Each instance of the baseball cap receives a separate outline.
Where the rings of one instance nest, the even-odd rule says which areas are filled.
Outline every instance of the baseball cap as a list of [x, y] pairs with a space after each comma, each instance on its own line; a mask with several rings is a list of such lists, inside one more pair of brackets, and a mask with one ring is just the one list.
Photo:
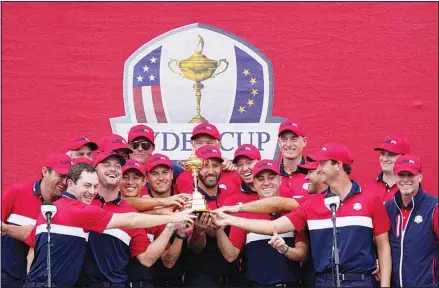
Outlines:
[[281, 123], [279, 129], [278, 136], [285, 131], [290, 131], [294, 133], [299, 136], [305, 136], [305, 132], [303, 128], [299, 123], [292, 121], [286, 120]]
[[318, 154], [308, 157], [311, 159], [318, 162], [329, 160], [341, 161], [341, 162], [345, 164], [350, 165], [353, 163], [353, 157], [351, 152], [345, 145], [338, 143], [328, 143], [323, 146], [322, 147]]
[[93, 166], [92, 161], [89, 159], [85, 157], [79, 157], [77, 158], [73, 158], [72, 160], [73, 164], [83, 163]]
[[113, 134], [108, 136], [104, 136], [101, 140], [99, 144], [99, 147], [101, 151], [114, 151], [119, 149], [123, 149], [127, 151], [129, 153], [133, 153], [132, 149], [129, 148], [128, 144], [125, 139], [121, 136], [116, 134]]
[[70, 169], [73, 164], [72, 160], [69, 156], [64, 153], [60, 153], [56, 152], [58, 153], [50, 153], [47, 157], [42, 163], [42, 167], [52, 168], [57, 173], [61, 175], [66, 175]]
[[197, 135], [204, 134], [208, 135], [218, 140], [220, 140], [221, 139], [220, 134], [216, 126], [209, 123], [202, 123], [194, 127], [191, 138], [192, 141]]
[[298, 165], [299, 168], [305, 171], [313, 170], [317, 170], [318, 166], [319, 166], [319, 162], [313, 161], [309, 161], [309, 160], [305, 162], [306, 163], [302, 165]]
[[244, 156], [253, 160], [258, 159], [256, 160], [261, 160], [261, 155], [259, 151], [254, 145], [248, 144], [244, 144], [240, 146], [239, 146], [235, 152], [234, 154], [233, 163], [235, 163], [236, 162], [238, 157], [243, 156]]
[[172, 168], [172, 164], [168, 156], [167, 156], [163, 154], [157, 153], [152, 155], [151, 155], [146, 162], [146, 171], [150, 171], [156, 167], [156, 166], [163, 165], [167, 166], [171, 168]]
[[140, 137], [144, 137], [154, 144], [154, 133], [153, 129], [145, 125], [141, 124], [139, 125], [134, 126], [129, 130], [128, 137], [128, 142], [132, 142], [133, 141], [137, 138]]
[[399, 173], [404, 171], [409, 172], [415, 175], [417, 175], [422, 172], [422, 166], [419, 158], [413, 155], [408, 154], [406, 155], [402, 155], [398, 157], [395, 163], [394, 169], [394, 173], [395, 175]]
[[134, 169], [138, 171], [144, 176], [146, 176], [145, 170], [143, 165], [138, 161], [133, 159], [130, 159], [126, 161], [125, 165], [123, 165], [122, 170], [122, 171], [124, 174], [127, 170]]
[[70, 139], [65, 142], [63, 148], [63, 152], [67, 152], [71, 150], [77, 150], [85, 145], [86, 145], [93, 151], [98, 149], [98, 145], [95, 143], [91, 141], [86, 137], [82, 136], [78, 136], [80, 137], [74, 137]]
[[265, 170], [269, 170], [277, 174], [280, 174], [279, 170], [279, 166], [276, 162], [272, 160], [268, 160], [264, 159], [255, 164], [253, 168], [253, 176], [255, 177], [261, 172]]
[[212, 145], [207, 145], [200, 147], [196, 152], [196, 156], [202, 159], [206, 159], [215, 158], [220, 159], [222, 163], [224, 161], [222, 157], [220, 149]]
[[410, 152], [410, 144], [408, 140], [404, 137], [398, 134], [392, 134], [386, 136], [380, 146], [376, 148], [374, 148], [374, 150], [379, 151], [384, 150], [392, 153], [399, 154], [409, 154]]
[[120, 155], [111, 150], [107, 151], [101, 151], [94, 153], [93, 158], [93, 166], [95, 167], [106, 159], [110, 157], [114, 157], [117, 158], [122, 166], [126, 163], [126, 160]]

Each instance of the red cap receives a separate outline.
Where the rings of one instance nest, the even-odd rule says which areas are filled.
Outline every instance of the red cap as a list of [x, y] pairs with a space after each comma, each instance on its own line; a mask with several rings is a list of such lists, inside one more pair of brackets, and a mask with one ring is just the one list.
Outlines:
[[313, 161], [306, 161], [306, 163], [302, 165], [299, 165], [297, 166], [303, 170], [307, 171], [312, 170], [317, 170], [318, 166], [319, 166], [319, 162]]
[[404, 137], [398, 134], [393, 134], [385, 137], [383, 141], [379, 147], [373, 149], [378, 151], [383, 150], [396, 154], [409, 154], [410, 152], [410, 144], [408, 140]]
[[132, 142], [133, 141], [137, 138], [140, 137], [144, 137], [154, 144], [154, 133], [153, 129], [145, 125], [141, 124], [139, 125], [134, 126], [129, 130], [128, 137], [128, 142]]
[[305, 132], [303, 128], [299, 123], [287, 120], [280, 124], [278, 135], [278, 136], [285, 131], [290, 131], [294, 133], [299, 136], [305, 136]]
[[202, 123], [194, 127], [191, 138], [193, 140], [197, 135], [204, 134], [208, 135], [218, 140], [220, 140], [221, 139], [220, 134], [216, 126], [213, 125], [209, 123]]
[[253, 160], [258, 159], [256, 160], [261, 160], [261, 155], [259, 151], [254, 145], [248, 144], [244, 144], [240, 146], [239, 146], [237, 150], [235, 151], [234, 156], [233, 163], [235, 163], [236, 162], [238, 157], [240, 156], [244, 156]]
[[89, 148], [93, 151], [98, 149], [98, 145], [95, 143], [91, 141], [86, 137], [82, 136], [78, 137], [76, 137], [72, 138], [65, 142], [63, 148], [63, 152], [67, 152], [71, 150], [77, 150], [85, 145], [89, 146]]
[[172, 168], [172, 164], [168, 156], [167, 156], [163, 154], [158, 153], [151, 155], [146, 162], [145, 167], [146, 165], [146, 171], [150, 171], [159, 165], [164, 165], [170, 167], [168, 168]]
[[64, 153], [52, 153], [48, 155], [48, 156], [43, 162], [42, 166], [44, 167], [51, 168], [57, 173], [61, 175], [66, 175], [70, 169], [73, 164], [72, 160], [69, 156]]
[[106, 159], [110, 157], [114, 157], [117, 158], [122, 166], [126, 163], [126, 160], [120, 155], [111, 150], [109, 151], [103, 151], [95, 152], [93, 156], [93, 166], [95, 167]]
[[72, 160], [73, 164], [83, 163], [93, 166], [92, 161], [89, 159], [85, 157], [79, 157], [77, 158], [73, 158]]
[[215, 158], [220, 159], [222, 163], [224, 161], [222, 157], [220, 149], [214, 146], [210, 145], [206, 145], [201, 147], [196, 151], [196, 156], [202, 159], [206, 159]]
[[134, 169], [138, 171], [144, 176], [146, 176], [145, 170], [143, 165], [138, 161], [133, 159], [128, 159], [125, 164], [122, 168], [122, 172], [124, 173], [128, 170], [130, 169]]
[[277, 174], [280, 174], [279, 170], [279, 166], [275, 161], [271, 160], [262, 160], [260, 161], [254, 165], [253, 170], [253, 176], [255, 177], [261, 172], [265, 170], [269, 170]]
[[335, 143], [328, 143], [323, 146], [318, 154], [308, 157], [315, 161], [319, 162], [323, 161], [330, 160], [340, 161], [345, 164], [350, 165], [353, 163], [353, 159], [351, 151], [344, 145], [343, 144]]
[[125, 139], [121, 136], [116, 134], [113, 134], [108, 136], [104, 136], [101, 140], [99, 144], [99, 147], [101, 151], [114, 151], [119, 149], [123, 149], [128, 151], [128, 153], [133, 153], [132, 149], [129, 148], [128, 144]]
[[395, 163], [394, 169], [394, 173], [395, 175], [399, 173], [404, 171], [409, 172], [415, 175], [417, 175], [422, 172], [422, 166], [419, 158], [413, 155], [406, 154], [408, 155], [402, 155], [398, 157]]

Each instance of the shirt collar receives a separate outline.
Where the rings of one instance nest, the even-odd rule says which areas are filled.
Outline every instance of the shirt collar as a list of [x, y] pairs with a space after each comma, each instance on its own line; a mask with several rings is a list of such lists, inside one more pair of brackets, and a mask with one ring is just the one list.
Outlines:
[[104, 197], [103, 197], [98, 194], [96, 194], [95, 199], [99, 200], [102, 204], [107, 203], [112, 203], [118, 206], [119, 206], [122, 200], [121, 197], [121, 192], [119, 191], [117, 198], [107, 202], [105, 201]]
[[403, 208], [407, 209], [409, 208], [413, 208], [415, 202], [419, 202], [424, 196], [424, 192], [422, 187], [420, 183], [420, 186], [418, 191], [416, 194], [408, 204], [407, 206], [404, 206], [401, 194], [399, 190], [398, 191], [395, 195], [395, 199], [396, 203], [399, 208]]
[[198, 186], [198, 191], [203, 195], [204, 195], [206, 201], [212, 201], [217, 200], [217, 199], [219, 196], [221, 192], [221, 188], [218, 187], [217, 194], [216, 196], [211, 196], [204, 191], [204, 190], [199, 187]]
[[62, 193], [62, 197], [68, 198], [73, 200], [77, 200], [77, 197], [76, 199], [75, 195], [72, 194], [66, 191]]
[[376, 179], [377, 182], [379, 183], [383, 183], [385, 186], [388, 191], [391, 187], [385, 182], [384, 183], [383, 176], [383, 171], [381, 171], [378, 175]]
[[41, 186], [41, 180], [39, 180], [35, 182], [33, 186], [33, 195], [38, 196], [42, 197], [41, 196], [41, 189], [40, 184]]
[[243, 182], [242, 183], [240, 188], [243, 193], [247, 194], [254, 193], [256, 194], [257, 192], [251, 189], [248, 185]]
[[[285, 171], [283, 162], [283, 158], [282, 157], [279, 169], [280, 171], [280, 175], [283, 176], [287, 177], [291, 175], [291, 174], [298, 173], [302, 173], [307, 174], [303, 172], [305, 171], [299, 168], [301, 167], [297, 167], [295, 171], [294, 171], [290, 174], [289, 174]], [[305, 158], [302, 154], [302, 157], [301, 161], [299, 165], [304, 165], [305, 163]]]
[[[361, 187], [356, 181], [352, 180], [351, 179], [352, 186], [350, 191], [343, 200], [344, 201], [345, 201], [356, 194], [360, 194], [362, 191]], [[327, 195], [325, 196], [326, 198], [328, 194], [332, 192], [331, 191], [329, 187], [321, 193]]]

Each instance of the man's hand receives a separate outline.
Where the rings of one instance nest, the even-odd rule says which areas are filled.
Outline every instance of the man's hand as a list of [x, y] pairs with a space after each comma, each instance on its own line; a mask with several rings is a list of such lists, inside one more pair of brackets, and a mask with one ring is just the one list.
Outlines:
[[184, 237], [189, 231], [193, 230], [194, 226], [194, 223], [184, 222], [179, 222], [181, 223], [177, 223], [174, 227], [176, 228], [176, 233], [181, 236]]
[[172, 221], [169, 222], [173, 223], [184, 222], [194, 223], [194, 219], [198, 218], [196, 217], [198, 216], [191, 214], [195, 211], [192, 209], [187, 209], [189, 210], [184, 210], [180, 212], [175, 213], [170, 217], [172, 217]]
[[372, 273], [377, 281], [380, 281], [380, 276], [379, 263], [377, 259], [376, 264], [376, 270], [373, 272]]
[[214, 210], [215, 211], [231, 214], [239, 213], [239, 207], [238, 205], [235, 205], [231, 206], [223, 206]]
[[268, 243], [271, 246], [279, 252], [284, 254], [288, 249], [288, 247], [285, 243], [285, 240], [281, 237], [278, 235], [277, 230], [275, 230], [271, 239]]
[[3, 223], [5, 222], [1, 222], [1, 236], [8, 236], [8, 226], [10, 225]]
[[203, 212], [196, 220], [195, 218], [194, 229], [195, 231], [200, 234], [204, 233], [206, 230], [211, 224], [212, 220], [210, 216], [210, 213]]
[[222, 167], [222, 171], [227, 172], [234, 171], [236, 169], [232, 161], [228, 159], [224, 158], [223, 157], [224, 162], [223, 160]]
[[189, 194], [181, 193], [183, 194], [179, 194], [168, 197], [163, 199], [163, 206], [167, 207], [172, 206], [176, 206], [179, 208], [180, 208], [184, 207], [189, 198], [190, 200], [192, 196]]
[[211, 211], [211, 214], [213, 218], [213, 223], [218, 226], [221, 227], [229, 226], [230, 225], [229, 220], [229, 216], [223, 212], [219, 211], [219, 209]]

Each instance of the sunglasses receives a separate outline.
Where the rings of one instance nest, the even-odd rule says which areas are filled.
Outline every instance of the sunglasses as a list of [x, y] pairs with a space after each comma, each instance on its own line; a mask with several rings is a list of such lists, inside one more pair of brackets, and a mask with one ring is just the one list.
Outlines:
[[151, 142], [145, 141], [133, 141], [130, 143], [130, 147], [133, 149], [137, 149], [141, 144], [141, 146], [143, 150], [147, 150], [152, 149], [150, 148], [154, 146]]

